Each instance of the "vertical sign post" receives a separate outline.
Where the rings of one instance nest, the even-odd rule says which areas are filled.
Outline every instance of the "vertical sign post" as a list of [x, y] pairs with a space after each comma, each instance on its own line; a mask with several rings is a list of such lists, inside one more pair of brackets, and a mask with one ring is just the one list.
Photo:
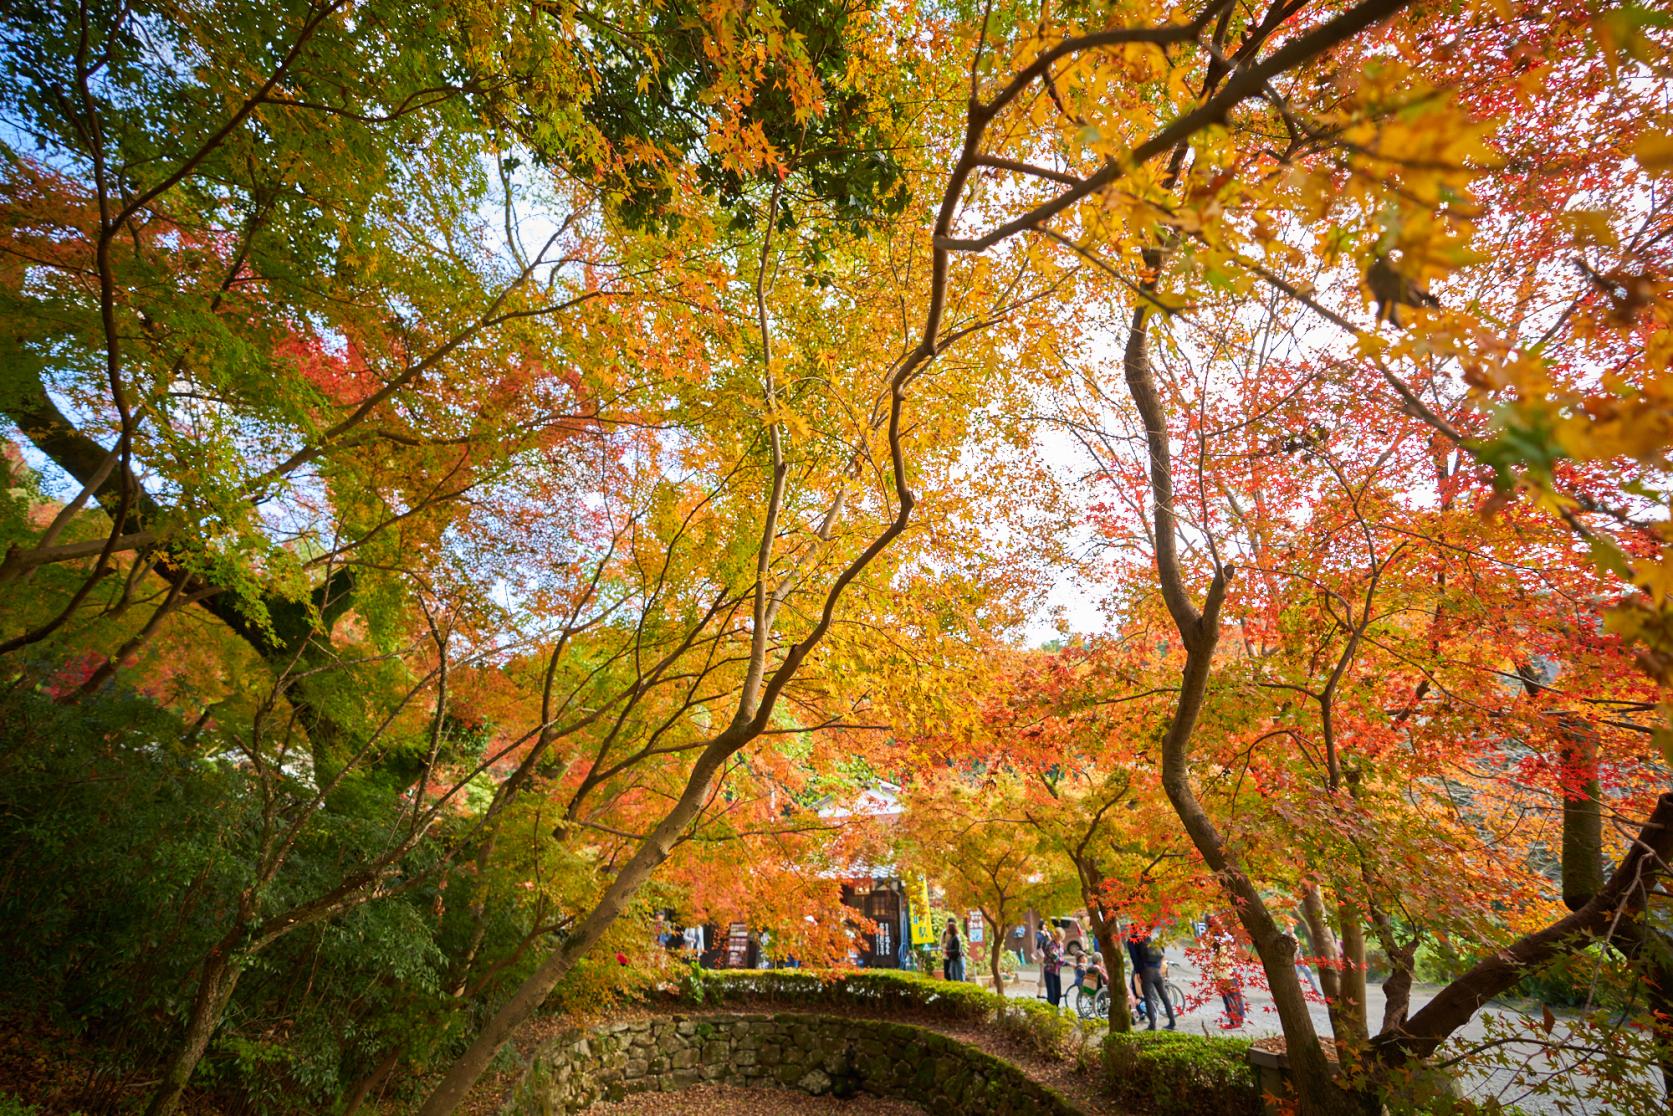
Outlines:
[[912, 946], [931, 945], [937, 941], [930, 905], [926, 878], [920, 873], [911, 885], [908, 897], [911, 941]]

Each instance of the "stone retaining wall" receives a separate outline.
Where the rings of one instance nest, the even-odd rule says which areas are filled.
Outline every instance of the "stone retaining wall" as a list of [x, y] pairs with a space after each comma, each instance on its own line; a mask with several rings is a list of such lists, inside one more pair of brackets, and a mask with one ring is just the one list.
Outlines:
[[853, 1096], [861, 1092], [917, 1102], [932, 1112], [976, 1116], [1080, 1116], [1078, 1109], [1007, 1062], [927, 1029], [898, 1023], [796, 1013], [769, 1015], [747, 1014], [677, 1015], [622, 1022], [565, 1034], [545, 1044], [531, 1060], [526, 1073], [501, 1110], [502, 1116], [571, 1116], [601, 1099], [617, 1099], [629, 1093], [675, 1090], [703, 1082], [788, 1088], [814, 1095]]

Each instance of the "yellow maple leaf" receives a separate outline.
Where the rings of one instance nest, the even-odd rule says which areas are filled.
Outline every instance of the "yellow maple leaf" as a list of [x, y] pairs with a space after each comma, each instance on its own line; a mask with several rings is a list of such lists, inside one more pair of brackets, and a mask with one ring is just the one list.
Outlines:
[[1673, 169], [1673, 132], [1658, 130], [1641, 137], [1631, 150], [1635, 159], [1644, 169], [1655, 172]]
[[1647, 592], [1658, 606], [1666, 601], [1673, 590], [1673, 555], [1664, 550], [1657, 556], [1632, 563], [1634, 583]]

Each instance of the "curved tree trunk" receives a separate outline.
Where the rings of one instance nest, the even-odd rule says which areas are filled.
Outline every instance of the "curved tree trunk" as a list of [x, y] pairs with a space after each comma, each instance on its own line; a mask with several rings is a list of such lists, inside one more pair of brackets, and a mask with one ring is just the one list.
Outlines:
[[175, 1111], [196, 1067], [201, 1060], [233, 994], [241, 974], [241, 968], [234, 963], [233, 950], [242, 933], [240, 928], [219, 942], [206, 957], [200, 972], [197, 991], [180, 1045], [169, 1062], [162, 1079], [146, 1110], [146, 1116], [168, 1116]]
[[1094, 934], [1105, 960], [1106, 975], [1109, 988], [1109, 1011], [1107, 1020], [1110, 1030], [1116, 1032], [1130, 1031], [1132, 1024], [1132, 1011], [1127, 992], [1127, 984], [1122, 945], [1119, 939], [1119, 927], [1113, 919], [1093, 916]]
[[1379, 1033], [1391, 1031], [1402, 1025], [1409, 1014], [1411, 992], [1414, 981], [1415, 955], [1420, 939], [1415, 936], [1407, 945], [1389, 944], [1384, 946], [1389, 955], [1391, 968], [1390, 975], [1384, 983], [1385, 1006]]
[[1430, 1055], [1492, 998], [1501, 994], [1524, 976], [1555, 958], [1611, 934], [1625, 919], [1636, 919], [1658, 878], [1666, 875], [1669, 858], [1673, 856], [1673, 791], [1661, 794], [1654, 809], [1607, 883], [1579, 910], [1489, 955], [1447, 986], [1396, 1030], [1377, 1036], [1372, 1045], [1382, 1062], [1393, 1069]]
[[398, 1047], [387, 1051], [374, 1068], [359, 1080], [346, 1098], [340, 1116], [353, 1116], [360, 1108], [372, 1091], [379, 1088], [400, 1062], [401, 1051]]
[[680, 833], [696, 819], [724, 763], [746, 740], [742, 727], [735, 725], [704, 750], [691, 772], [679, 800], [611, 882], [600, 899], [566, 942], [532, 973], [481, 1029], [467, 1050], [453, 1064], [417, 1112], [417, 1116], [447, 1116], [462, 1102], [502, 1045], [521, 1024], [538, 1009], [558, 983], [610, 928], [657, 866], [666, 859]]
[[[1093, 934], [1103, 958], [1107, 981], [1109, 985], [1109, 1006], [1108, 1023], [1111, 1031], [1123, 1032], [1131, 1029], [1132, 1017], [1127, 992], [1124, 959], [1117, 922], [1103, 913], [1095, 888], [1083, 890], [1083, 897], [1092, 926]], [[1101, 874], [1093, 870], [1091, 877], [1102, 880]]]
[[[1203, 706], [1220, 631], [1219, 614], [1233, 569], [1223, 564], [1216, 569], [1200, 610], [1190, 598], [1179, 562], [1169, 434], [1164, 407], [1155, 387], [1147, 343], [1149, 306], [1143, 303], [1134, 310], [1124, 357], [1125, 378], [1144, 427], [1150, 462], [1155, 553], [1161, 593], [1187, 653], [1175, 709], [1162, 743], [1162, 784], [1189, 837], [1232, 901], [1263, 965], [1286, 1040], [1295, 1098], [1302, 1116], [1331, 1112], [1336, 1104], [1330, 1066], [1319, 1043], [1295, 967], [1296, 942], [1273, 918], [1258, 888], [1240, 868], [1218, 830], [1194, 794], [1189, 773], [1192, 734]], [[1147, 252], [1147, 262], [1159, 266], [1160, 252]]]

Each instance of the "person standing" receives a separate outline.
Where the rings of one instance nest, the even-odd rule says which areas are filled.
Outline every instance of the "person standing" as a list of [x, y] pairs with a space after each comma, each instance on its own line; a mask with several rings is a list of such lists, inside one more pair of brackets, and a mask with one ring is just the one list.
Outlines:
[[965, 978], [964, 971], [963, 943], [959, 935], [957, 921], [949, 916], [946, 923], [946, 928], [941, 940], [944, 978], [950, 981], [962, 982]]
[[1224, 1029], [1235, 1029], [1242, 1026], [1247, 1013], [1241, 988], [1241, 979], [1236, 970], [1235, 959], [1235, 940], [1231, 934], [1222, 928], [1217, 917], [1211, 914], [1206, 921], [1205, 935], [1210, 953], [1210, 968], [1211, 976], [1221, 996], [1227, 1019], [1219, 1025]]
[[1176, 1030], [1176, 1021], [1172, 1004], [1168, 996], [1163, 973], [1164, 953], [1148, 932], [1138, 931], [1130, 941], [1129, 953], [1134, 963], [1137, 984], [1148, 1021], [1148, 1030], [1157, 1030], [1157, 999], [1167, 1013], [1167, 1030]]
[[1062, 931], [1054, 927], [1050, 933], [1042, 954], [1042, 978], [1045, 984], [1047, 1002], [1055, 1008], [1060, 1004], [1062, 997], [1061, 973], [1063, 964]]
[[1143, 952], [1138, 938], [1130, 933], [1126, 938], [1125, 945], [1129, 963], [1127, 969], [1129, 994], [1132, 1002], [1141, 1014], [1146, 1010], [1141, 983], [1141, 971], [1143, 967]]

